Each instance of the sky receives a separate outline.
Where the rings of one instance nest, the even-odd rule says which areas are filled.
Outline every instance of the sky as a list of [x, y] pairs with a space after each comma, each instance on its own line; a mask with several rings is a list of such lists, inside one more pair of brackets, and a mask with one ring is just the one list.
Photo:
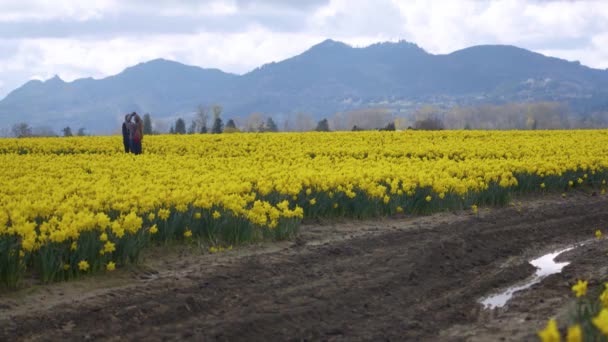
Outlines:
[[328, 38], [344, 42], [355, 47], [363, 47], [376, 42], [405, 40], [416, 44], [430, 53], [443, 54], [479, 44], [505, 44], [518, 46], [547, 55], [578, 61], [587, 66], [604, 69], [608, 68], [608, 0], [585, 1], [515, 0], [487, 1], [447, 0], [154, 0], [0, 0], [0, 99], [30, 79], [46, 80], [56, 75], [67, 81], [85, 77], [102, 78], [119, 73], [127, 67], [156, 58], [170, 59], [186, 64], [243, 74], [264, 64], [289, 58]]

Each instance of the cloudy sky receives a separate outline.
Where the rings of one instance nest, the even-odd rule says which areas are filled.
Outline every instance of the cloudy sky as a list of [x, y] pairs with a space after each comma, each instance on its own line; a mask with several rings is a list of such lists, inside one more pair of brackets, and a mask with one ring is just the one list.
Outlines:
[[241, 74], [265, 63], [281, 60], [300, 53], [327, 38], [342, 41], [358, 48], [375, 42], [405, 40], [416, 43], [430, 53], [441, 54], [478, 44], [508, 44], [522, 47], [548, 55], [574, 60], [595, 68], [608, 68], [608, 1], [505, 0], [501, 1], [433, 0], [125, 0], [0, 0], [0, 98], [31, 79], [47, 79], [56, 74], [67, 81], [83, 77], [100, 78], [118, 73], [129, 66], [155, 58], [166, 58], [193, 65]]

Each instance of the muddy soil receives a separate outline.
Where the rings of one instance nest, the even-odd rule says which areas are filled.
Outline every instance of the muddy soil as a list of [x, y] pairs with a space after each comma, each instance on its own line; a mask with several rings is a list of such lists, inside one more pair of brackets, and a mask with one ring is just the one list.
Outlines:
[[301, 235], [294, 241], [248, 246], [224, 253], [209, 254], [196, 246], [151, 248], [140, 265], [65, 283], [31, 286], [16, 292], [0, 293], [0, 341], [75, 340], [117, 340], [278, 341], [355, 341], [359, 340], [422, 341], [537, 341], [536, 332], [551, 317], [565, 318], [573, 302], [570, 287], [579, 278], [590, 279], [590, 288], [606, 279], [608, 241], [598, 240], [564, 254], [561, 258], [572, 262], [560, 273], [552, 275], [527, 290], [519, 292], [502, 308], [487, 310], [478, 303], [481, 298], [529, 277], [536, 271], [527, 261], [556, 249], [592, 238], [596, 229], [608, 230], [608, 197], [577, 193], [566, 198], [550, 195], [517, 201], [505, 208], [480, 209], [478, 214], [467, 212], [447, 212], [424, 217], [400, 217], [375, 220], [307, 223], [301, 227]]

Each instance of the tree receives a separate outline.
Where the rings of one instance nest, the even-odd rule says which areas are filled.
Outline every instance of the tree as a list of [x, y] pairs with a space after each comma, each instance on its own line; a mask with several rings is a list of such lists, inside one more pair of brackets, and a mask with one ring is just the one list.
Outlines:
[[315, 123], [311, 115], [301, 112], [297, 112], [293, 118], [293, 126], [291, 129], [295, 131], [300, 132], [310, 131], [314, 129], [315, 127]]
[[12, 129], [11, 129], [14, 136], [19, 138], [28, 137], [32, 136], [32, 129], [27, 123], [23, 122], [13, 125]]
[[85, 129], [86, 128], [83, 127], [79, 128], [77, 132], [77, 136], [85, 136], [86, 134]]
[[393, 122], [391, 122], [387, 124], [382, 130], [389, 131], [394, 131], [396, 130], [395, 123]]
[[315, 131], [322, 131], [326, 132], [330, 131], [329, 129], [329, 125], [328, 120], [324, 118], [325, 119], [320, 120], [317, 124]]
[[255, 113], [252, 113], [246, 118], [244, 128], [249, 132], [254, 132], [258, 131], [259, 127], [264, 125], [263, 124], [263, 114], [258, 112], [253, 112]]
[[49, 126], [39, 126], [37, 127], [32, 127], [32, 136], [43, 137], [56, 137], [59, 135]]
[[222, 109], [223, 108], [219, 105], [216, 104], [212, 106], [212, 110], [214, 118], [214, 122], [213, 124], [211, 133], [218, 134], [223, 132], [223, 130], [224, 126], [221, 117]]
[[278, 132], [278, 128], [272, 117], [268, 117], [265, 127], [265, 131], [270, 132]]
[[220, 117], [222, 112], [223, 108], [221, 105], [215, 104], [212, 106], [212, 110], [214, 118], [214, 119]]
[[62, 129], [63, 135], [65, 137], [69, 137], [73, 136], [71, 129], [68, 125], [67, 127], [66, 127]]
[[199, 130], [199, 133], [203, 133], [203, 134], [208, 132], [207, 126], [209, 109], [203, 105], [199, 105], [197, 109], [197, 112], [195, 118], [196, 123]]
[[233, 119], [229, 119], [226, 124], [224, 129], [224, 133], [233, 133], [241, 131], [237, 128], [235, 123]]
[[190, 125], [188, 129], [188, 134], [193, 134], [197, 132], [196, 129], [196, 121], [193, 120]]
[[378, 129], [384, 126], [387, 122], [394, 121], [393, 115], [390, 109], [384, 108], [361, 108], [355, 110], [335, 113], [332, 119], [332, 127], [336, 130], [346, 130], [356, 126], [363, 130], [367, 130]]
[[143, 117], [143, 131], [144, 135], [151, 134], [153, 133], [152, 126], [152, 122], [151, 117], [149, 113], [145, 113]]
[[175, 130], [174, 126], [172, 124], [169, 131], [169, 134], [174, 134], [176, 133]]
[[421, 130], [442, 130], [444, 129], [444, 125], [442, 121], [438, 118], [436, 117], [429, 117], [429, 118], [418, 120], [414, 123], [414, 129]]
[[214, 122], [211, 133], [218, 134], [223, 132], [223, 124], [222, 120], [218, 115], [216, 118], [215, 116]]
[[186, 134], [186, 127], [185, 122], [182, 118], [178, 118], [176, 121], [175, 126], [175, 134]]

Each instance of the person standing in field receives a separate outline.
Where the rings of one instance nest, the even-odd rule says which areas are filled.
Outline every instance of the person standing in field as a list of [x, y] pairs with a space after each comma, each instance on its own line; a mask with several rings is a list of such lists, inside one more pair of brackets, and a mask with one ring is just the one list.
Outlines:
[[129, 118], [126, 125], [128, 133], [129, 141], [129, 149], [131, 153], [135, 153], [135, 149], [134, 136], [136, 131], [137, 125], [134, 121], [134, 118], [136, 114], [134, 111], [133, 113], [129, 114], [128, 113]]
[[133, 114], [135, 118], [135, 124], [133, 136], [133, 153], [137, 155], [142, 153], [143, 128], [143, 121], [140, 117], [139, 115], [134, 112]]
[[128, 125], [131, 121], [131, 114], [126, 114], [125, 116], [125, 120], [122, 125], [122, 130], [123, 142], [125, 153], [129, 153], [131, 149], [131, 144]]

